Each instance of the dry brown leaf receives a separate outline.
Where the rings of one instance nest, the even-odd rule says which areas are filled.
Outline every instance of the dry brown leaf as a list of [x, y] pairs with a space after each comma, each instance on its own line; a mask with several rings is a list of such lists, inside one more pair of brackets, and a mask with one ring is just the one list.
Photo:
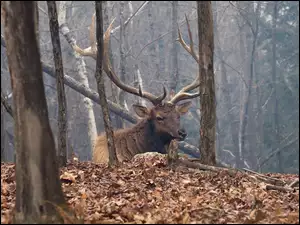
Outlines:
[[186, 224], [190, 223], [190, 216], [188, 212], [185, 212], [183, 216], [182, 223], [182, 224]]
[[[89, 162], [69, 162], [67, 167], [61, 168], [62, 177], [66, 174], [71, 174], [74, 178], [72, 182], [62, 184], [63, 190], [69, 205], [76, 210], [78, 218], [82, 218], [84, 223], [153, 223], [157, 224], [198, 223], [244, 223], [246, 219], [250, 223], [272, 223], [299, 223], [299, 197], [299, 191], [286, 194], [276, 191], [267, 192], [261, 188], [260, 184], [241, 173], [231, 176], [226, 172], [214, 173], [183, 168], [171, 170], [166, 166], [164, 157], [150, 153], [130, 162], [123, 163], [115, 168], [110, 168], [106, 165], [96, 164]], [[1, 205], [1, 221], [5, 223], [11, 223], [12, 214], [15, 203], [15, 195], [16, 191], [14, 167], [10, 164], [1, 164], [1, 181], [3, 185], [6, 181], [6, 187], [2, 186]], [[296, 179], [299, 175], [283, 174], [274, 174], [278, 179], [290, 181]], [[253, 196], [257, 197], [255, 201], [262, 200], [261, 204], [255, 203]], [[150, 161], [149, 166], [144, 162]], [[251, 211], [252, 207], [256, 211]]]

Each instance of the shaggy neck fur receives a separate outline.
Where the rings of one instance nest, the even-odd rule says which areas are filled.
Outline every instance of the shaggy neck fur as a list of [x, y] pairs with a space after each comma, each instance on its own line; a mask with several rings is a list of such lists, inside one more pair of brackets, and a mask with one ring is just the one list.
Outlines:
[[124, 146], [126, 148], [127, 152], [131, 154], [132, 156], [135, 154], [147, 152], [157, 152], [165, 154], [166, 153], [165, 146], [166, 145], [170, 143], [171, 139], [172, 138], [168, 135], [163, 135], [157, 132], [151, 120], [145, 119], [136, 124], [134, 127], [124, 130], [122, 133], [123, 138], [122, 138], [126, 143], [126, 147]]

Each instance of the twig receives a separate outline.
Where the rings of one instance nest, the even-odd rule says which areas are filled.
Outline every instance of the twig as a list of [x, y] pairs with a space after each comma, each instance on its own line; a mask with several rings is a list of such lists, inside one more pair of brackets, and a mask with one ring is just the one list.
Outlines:
[[293, 188], [298, 185], [299, 187], [299, 178], [296, 179], [288, 185], [288, 187]]
[[286, 183], [284, 181], [274, 178], [266, 176], [262, 174], [256, 172], [249, 169], [243, 168], [243, 170], [244, 170], [251, 173], [256, 175], [256, 178], [266, 183], [277, 185], [284, 186]]
[[[172, 30], [169, 31], [161, 35], [144, 46], [137, 55], [138, 56], [133, 57], [135, 58], [138, 58], [139, 56], [145, 48], [157, 41], [167, 35], [173, 32], [172, 31]], [[180, 23], [179, 27], [180, 27], [186, 23], [186, 21], [184, 20]], [[195, 18], [191, 20], [197, 19]]]
[[285, 187], [273, 185], [266, 185], [266, 190], [276, 190], [286, 192], [291, 191], [289, 192], [294, 192], [295, 190], [296, 189]]
[[217, 171], [223, 170], [223, 168], [213, 167], [215, 166], [210, 166], [199, 163], [192, 162], [188, 160], [182, 159], [178, 159], [179, 166], [180, 165], [182, 165], [190, 168], [203, 170], [208, 171], [219, 172]]
[[[126, 27], [130, 21], [134, 16], [138, 15], [141, 10], [149, 3], [149, 1], [145, 1], [145, 2], [141, 4], [139, 8], [134, 12], [132, 16], [127, 19], [124, 24], [125, 29]], [[120, 30], [120, 26], [119, 26], [115, 28], [111, 31], [111, 34], [115, 33], [119, 28]]]
[[13, 117], [13, 111], [11, 106], [7, 101], [7, 100], [4, 95], [2, 91], [1, 92], [1, 102], [8, 113]]

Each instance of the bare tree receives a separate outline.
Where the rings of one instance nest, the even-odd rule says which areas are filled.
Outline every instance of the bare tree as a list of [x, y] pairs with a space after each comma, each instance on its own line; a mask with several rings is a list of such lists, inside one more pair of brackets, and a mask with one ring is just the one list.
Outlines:
[[[258, 2], [254, 13], [253, 9], [253, 5], [250, 1], [247, 9], [252, 11], [251, 15], [252, 21], [250, 22], [244, 13], [243, 9], [239, 9], [239, 14], [241, 15], [248, 25], [252, 35], [252, 42], [250, 46], [248, 40], [250, 35], [246, 35], [246, 41], [247, 53], [249, 52], [250, 56], [249, 60], [249, 64], [245, 66], [245, 74], [249, 74], [249, 76], [245, 94], [243, 97], [242, 102], [241, 119], [239, 133], [239, 155], [241, 158], [241, 165], [238, 165], [238, 167], [243, 167], [242, 162], [244, 162], [244, 156], [246, 137], [246, 129], [248, 124], [249, 110], [250, 99], [252, 92], [252, 88], [254, 73], [254, 66], [255, 56], [259, 26], [258, 22], [260, 9], [261, 5], [261, 2]], [[238, 3], [244, 3], [243, 1]], [[241, 53], [244, 54], [246, 53]]]
[[[96, 71], [95, 76], [97, 83], [97, 87], [99, 95], [101, 108], [102, 108], [103, 117], [107, 140], [108, 149], [109, 153], [109, 165], [114, 165], [117, 163], [117, 159], [114, 141], [113, 134], [113, 130], [111, 124], [107, 102], [106, 97], [104, 83], [104, 79], [102, 69], [103, 71], [103, 28], [102, 5], [102, 1], [96, 1], [95, 3], [96, 17], [96, 28], [97, 48]], [[92, 26], [91, 29], [95, 29]], [[111, 27], [112, 23], [110, 26]]]
[[58, 133], [57, 140], [58, 146], [59, 166], [66, 166], [67, 160], [67, 148], [66, 144], [67, 132], [67, 106], [65, 92], [64, 83], [63, 81], [64, 77], [62, 57], [60, 41], [59, 32], [59, 26], [57, 18], [57, 12], [56, 5], [55, 1], [47, 1], [49, 21], [49, 24], [53, 49], [53, 55], [55, 66], [57, 77], [56, 82], [57, 80], [57, 90], [58, 110], [59, 110], [58, 117]]
[[14, 107], [15, 129], [16, 169], [16, 203], [14, 219], [16, 223], [45, 223], [62, 222], [61, 217], [57, 212], [55, 206], [66, 207], [66, 203], [63, 194], [60, 182], [53, 135], [49, 123], [47, 105], [45, 95], [38, 43], [37, 28], [37, 2], [32, 1], [26, 2], [5, 1], [2, 5], [5, 13], [4, 17], [5, 37], [7, 45], [7, 54], [13, 92]]
[[[272, 3], [274, 4], [273, 13], [272, 34], [272, 84], [274, 92], [273, 95], [273, 107], [274, 105], [273, 114], [273, 129], [275, 133], [275, 137], [276, 137], [274, 141], [276, 142], [275, 146], [278, 146], [280, 142], [280, 138], [278, 124], [278, 104], [276, 91], [277, 87], [276, 88], [277, 84], [276, 65], [277, 56], [276, 55], [276, 27], [278, 12], [278, 4], [276, 0]], [[278, 163], [278, 172], [282, 172], [283, 171], [281, 154], [280, 150], [276, 155]]]
[[[228, 89], [229, 85], [227, 71], [225, 61], [224, 52], [221, 45], [221, 36], [219, 31], [221, 27], [217, 26], [218, 22], [218, 10], [216, 10], [215, 17], [215, 22], [216, 26], [215, 31], [216, 40], [218, 44], [215, 50], [217, 56], [218, 54], [218, 58], [220, 62], [221, 74], [221, 84], [223, 88], [222, 89], [222, 96], [224, 99], [224, 103], [223, 101], [226, 111], [226, 115], [225, 113], [224, 117], [228, 117], [228, 120], [230, 124], [230, 135], [232, 139], [233, 145], [233, 153], [236, 161], [236, 165], [237, 165], [241, 164], [239, 162], [240, 158], [238, 155], [238, 144], [237, 123], [234, 123], [234, 114], [232, 110], [231, 111], [232, 103], [232, 99], [230, 94], [230, 90]], [[218, 3], [216, 0], [214, 3], [217, 9], [217, 5]]]
[[210, 165], [216, 165], [215, 135], [216, 125], [216, 110], [215, 87], [213, 64], [214, 39], [213, 34], [213, 21], [211, 1], [197, 1], [198, 23], [199, 51], [199, 75], [200, 85], [199, 89], [200, 93], [200, 109], [201, 113], [200, 126], [200, 151], [201, 159], [202, 163]]
[[[126, 82], [126, 65], [125, 46], [125, 28], [124, 21], [125, 23], [124, 14], [125, 3], [124, 1], [120, 1], [120, 7], [119, 11], [120, 21], [119, 46], [120, 58], [120, 78], [122, 82]], [[122, 107], [128, 110], [128, 108], [125, 99], [126, 92], [122, 91], [124, 90], [119, 89], [119, 103], [121, 106]], [[122, 127], [126, 126], [125, 125], [125, 121], [123, 119], [122, 121]]]
[[174, 40], [176, 40], [177, 31], [176, 33], [177, 27], [178, 7], [178, 1], [172, 1], [172, 48], [171, 52], [172, 62], [172, 67], [170, 79], [170, 90], [176, 91], [176, 90], [178, 83], [179, 70], [178, 69], [178, 43]]

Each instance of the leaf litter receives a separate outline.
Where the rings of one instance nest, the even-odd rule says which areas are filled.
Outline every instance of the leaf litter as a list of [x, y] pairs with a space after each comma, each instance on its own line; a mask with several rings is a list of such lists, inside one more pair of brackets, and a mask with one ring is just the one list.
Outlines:
[[[288, 193], [275, 190], [267, 190], [262, 182], [254, 181], [244, 174], [238, 172], [234, 176], [224, 171], [212, 172], [180, 167], [169, 169], [166, 158], [158, 154], [143, 154], [135, 157], [131, 161], [121, 163], [118, 167], [110, 168], [106, 165], [75, 161], [69, 162], [67, 166], [60, 169], [60, 178], [66, 200], [77, 216], [86, 224], [103, 223], [142, 223], [146, 224], [157, 223], [167, 224], [176, 223], [188, 224], [207, 223], [251, 223], [288, 223], [299, 224], [299, 189]], [[15, 165], [11, 163], [1, 163], [1, 223], [12, 223], [12, 216], [15, 203], [16, 186], [15, 181]], [[295, 174], [273, 174], [269, 173], [263, 175], [286, 181], [291, 181], [299, 177]]]

